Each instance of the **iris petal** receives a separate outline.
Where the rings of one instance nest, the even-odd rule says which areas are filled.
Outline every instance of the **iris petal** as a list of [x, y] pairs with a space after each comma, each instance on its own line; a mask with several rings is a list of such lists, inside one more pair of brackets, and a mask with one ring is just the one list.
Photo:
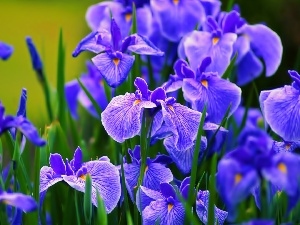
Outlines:
[[107, 53], [103, 53], [98, 55], [91, 59], [100, 72], [108, 84], [108, 85], [112, 87], [116, 87], [120, 85], [127, 77], [134, 62], [135, 58], [136, 57], [124, 54], [122, 54], [122, 59], [116, 59], [114, 62], [114, 59], [110, 57]]
[[282, 88], [276, 89], [270, 92], [267, 98], [263, 103], [264, 108], [263, 109], [266, 122], [268, 123], [273, 131], [279, 135], [286, 141], [296, 141], [300, 140], [300, 131], [299, 127], [300, 121], [300, 114], [299, 91], [291, 86], [285, 86]]
[[109, 135], [115, 140], [121, 143], [127, 139], [134, 137], [140, 133], [141, 125], [141, 120], [142, 112], [143, 108], [153, 108], [157, 106], [149, 101], [141, 101], [136, 99], [135, 94], [131, 94], [127, 93], [127, 94], [115, 97], [111, 101], [101, 115], [102, 124]]
[[3, 192], [5, 193], [0, 194], [0, 203], [2, 200], [5, 204], [13, 206], [22, 210], [26, 212], [30, 212], [36, 210], [37, 208], [37, 204], [34, 199], [30, 196], [25, 195], [20, 193], [7, 193]]
[[7, 44], [0, 41], [0, 59], [5, 60], [7, 60], [11, 55], [13, 51], [13, 47]]

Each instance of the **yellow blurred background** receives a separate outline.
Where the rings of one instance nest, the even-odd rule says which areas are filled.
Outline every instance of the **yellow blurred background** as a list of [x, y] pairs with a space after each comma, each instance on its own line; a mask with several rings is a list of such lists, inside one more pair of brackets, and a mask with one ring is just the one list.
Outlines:
[[31, 36], [42, 57], [49, 83], [54, 87], [56, 86], [56, 76], [59, 32], [62, 28], [66, 55], [66, 65], [65, 70], [66, 82], [78, 76], [85, 71], [85, 61], [88, 57], [87, 52], [74, 59], [71, 54], [78, 43], [84, 36], [90, 32], [85, 20], [85, 13], [89, 5], [97, 3], [99, 1], [85, 0], [51, 0], [47, 1], [43, 0], [0, 0], [0, 40], [14, 47], [14, 51], [10, 59], [6, 61], [0, 60], [0, 100], [4, 104], [7, 114], [15, 114], [18, 106], [20, 93], [22, 88], [27, 88], [28, 94], [27, 111], [29, 120], [35, 123], [39, 127], [43, 127], [48, 118], [46, 113], [46, 109], [42, 89], [32, 68], [30, 57], [25, 40], [25, 36]]

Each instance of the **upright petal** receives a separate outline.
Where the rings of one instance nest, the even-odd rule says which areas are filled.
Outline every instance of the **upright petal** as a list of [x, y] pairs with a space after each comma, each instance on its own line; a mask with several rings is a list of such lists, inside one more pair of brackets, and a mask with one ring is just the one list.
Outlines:
[[184, 97], [188, 102], [192, 103], [192, 108], [201, 112], [206, 104], [207, 108], [208, 118], [210, 122], [216, 123], [220, 123], [225, 115], [230, 105], [230, 115], [235, 111], [240, 103], [241, 99], [241, 89], [236, 85], [228, 81], [223, 79], [212, 73], [208, 73], [208, 76], [202, 78], [201, 82], [191, 79], [185, 79], [183, 85], [183, 89]]
[[77, 57], [82, 51], [90, 51], [97, 54], [103, 51], [107, 48], [110, 47], [108, 43], [110, 43], [111, 37], [107, 30], [103, 30], [101, 31], [94, 31], [89, 34], [81, 40], [75, 49], [72, 54], [73, 57]]
[[63, 175], [66, 174], [66, 166], [63, 160], [61, 155], [57, 153], [53, 153], [55, 154], [50, 154], [49, 161], [49, 163], [54, 172], [59, 175]]
[[135, 59], [135, 57], [123, 53], [121, 58], [114, 58], [110, 57], [107, 53], [102, 53], [91, 59], [100, 72], [104, 79], [105, 79], [109, 86], [114, 87], [116, 87], [123, 83], [127, 77], [131, 69]]
[[282, 44], [280, 38], [276, 33], [266, 26], [261, 24], [255, 25], [244, 25], [240, 31], [245, 34], [249, 37], [250, 41], [251, 48], [257, 56], [263, 59], [266, 66], [266, 76], [270, 76], [274, 74], [279, 66], [281, 61], [283, 50]]
[[273, 90], [269, 94], [267, 98], [263, 103], [263, 109], [266, 122], [268, 123], [273, 131], [279, 135], [286, 141], [300, 141], [300, 131], [299, 127], [300, 121], [300, 113], [299, 90], [297, 90], [291, 86], [285, 86], [282, 88]]
[[7, 60], [11, 55], [13, 51], [13, 47], [7, 44], [0, 41], [0, 58], [3, 60]]
[[65, 84], [65, 92], [66, 102], [68, 107], [70, 111], [71, 116], [74, 118], [78, 118], [77, 112], [78, 102], [77, 97], [81, 89], [79, 84], [77, 80], [73, 80]]
[[121, 143], [130, 138], [134, 137], [140, 133], [141, 125], [141, 119], [143, 108], [153, 108], [157, 106], [149, 101], [141, 101], [135, 98], [135, 94], [131, 94], [127, 93], [127, 94], [115, 97], [111, 101], [101, 115], [101, 120], [104, 127], [108, 134], [116, 141]]
[[113, 49], [115, 51], [119, 51], [121, 48], [121, 44], [122, 38], [120, 29], [115, 20], [112, 17], [111, 22], [111, 33], [112, 37]]

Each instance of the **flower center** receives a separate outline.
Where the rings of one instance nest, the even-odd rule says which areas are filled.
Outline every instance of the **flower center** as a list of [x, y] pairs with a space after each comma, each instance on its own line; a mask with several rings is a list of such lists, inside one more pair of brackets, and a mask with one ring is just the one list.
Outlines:
[[139, 103], [142, 101], [138, 99], [136, 100], [135, 100], [133, 104], [134, 106], [139, 104]]
[[83, 174], [79, 177], [85, 181], [86, 179], [86, 174]]
[[114, 58], [113, 60], [113, 64], [114, 62], [115, 66], [119, 66], [118, 65], [120, 61], [120, 59], [118, 58]]
[[241, 180], [242, 179], [242, 175], [239, 173], [237, 173], [234, 178], [234, 182], [236, 186]]
[[175, 206], [173, 204], [169, 203], [168, 206], [168, 212], [170, 212], [170, 210]]
[[173, 2], [176, 6], [177, 5], [179, 4], [179, 0], [173, 0]]
[[287, 172], [287, 168], [285, 164], [283, 163], [279, 163], [277, 167], [281, 173], [282, 172], [284, 174], [288, 173]]
[[208, 88], [208, 84], [207, 80], [202, 80], [201, 83], [204, 87]]
[[130, 22], [130, 21], [132, 18], [132, 13], [127, 13], [126, 12], [125, 17], [126, 22]]
[[213, 45], [215, 45], [219, 42], [219, 38], [218, 37], [214, 37], [212, 40]]

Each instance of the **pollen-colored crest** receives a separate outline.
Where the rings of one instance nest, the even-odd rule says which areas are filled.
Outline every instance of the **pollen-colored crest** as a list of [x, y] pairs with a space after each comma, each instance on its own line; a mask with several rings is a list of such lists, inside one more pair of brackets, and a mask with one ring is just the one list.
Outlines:
[[119, 66], [118, 65], [120, 61], [120, 59], [116, 58], [115, 58], [114, 57], [113, 62], [115, 65], [115, 66]]
[[277, 167], [281, 173], [282, 172], [284, 174], [288, 173], [287, 172], [287, 168], [285, 164], [281, 162], [281, 163], [278, 164]]
[[234, 182], [236, 186], [242, 179], [242, 175], [239, 173], [237, 173], [234, 178]]

